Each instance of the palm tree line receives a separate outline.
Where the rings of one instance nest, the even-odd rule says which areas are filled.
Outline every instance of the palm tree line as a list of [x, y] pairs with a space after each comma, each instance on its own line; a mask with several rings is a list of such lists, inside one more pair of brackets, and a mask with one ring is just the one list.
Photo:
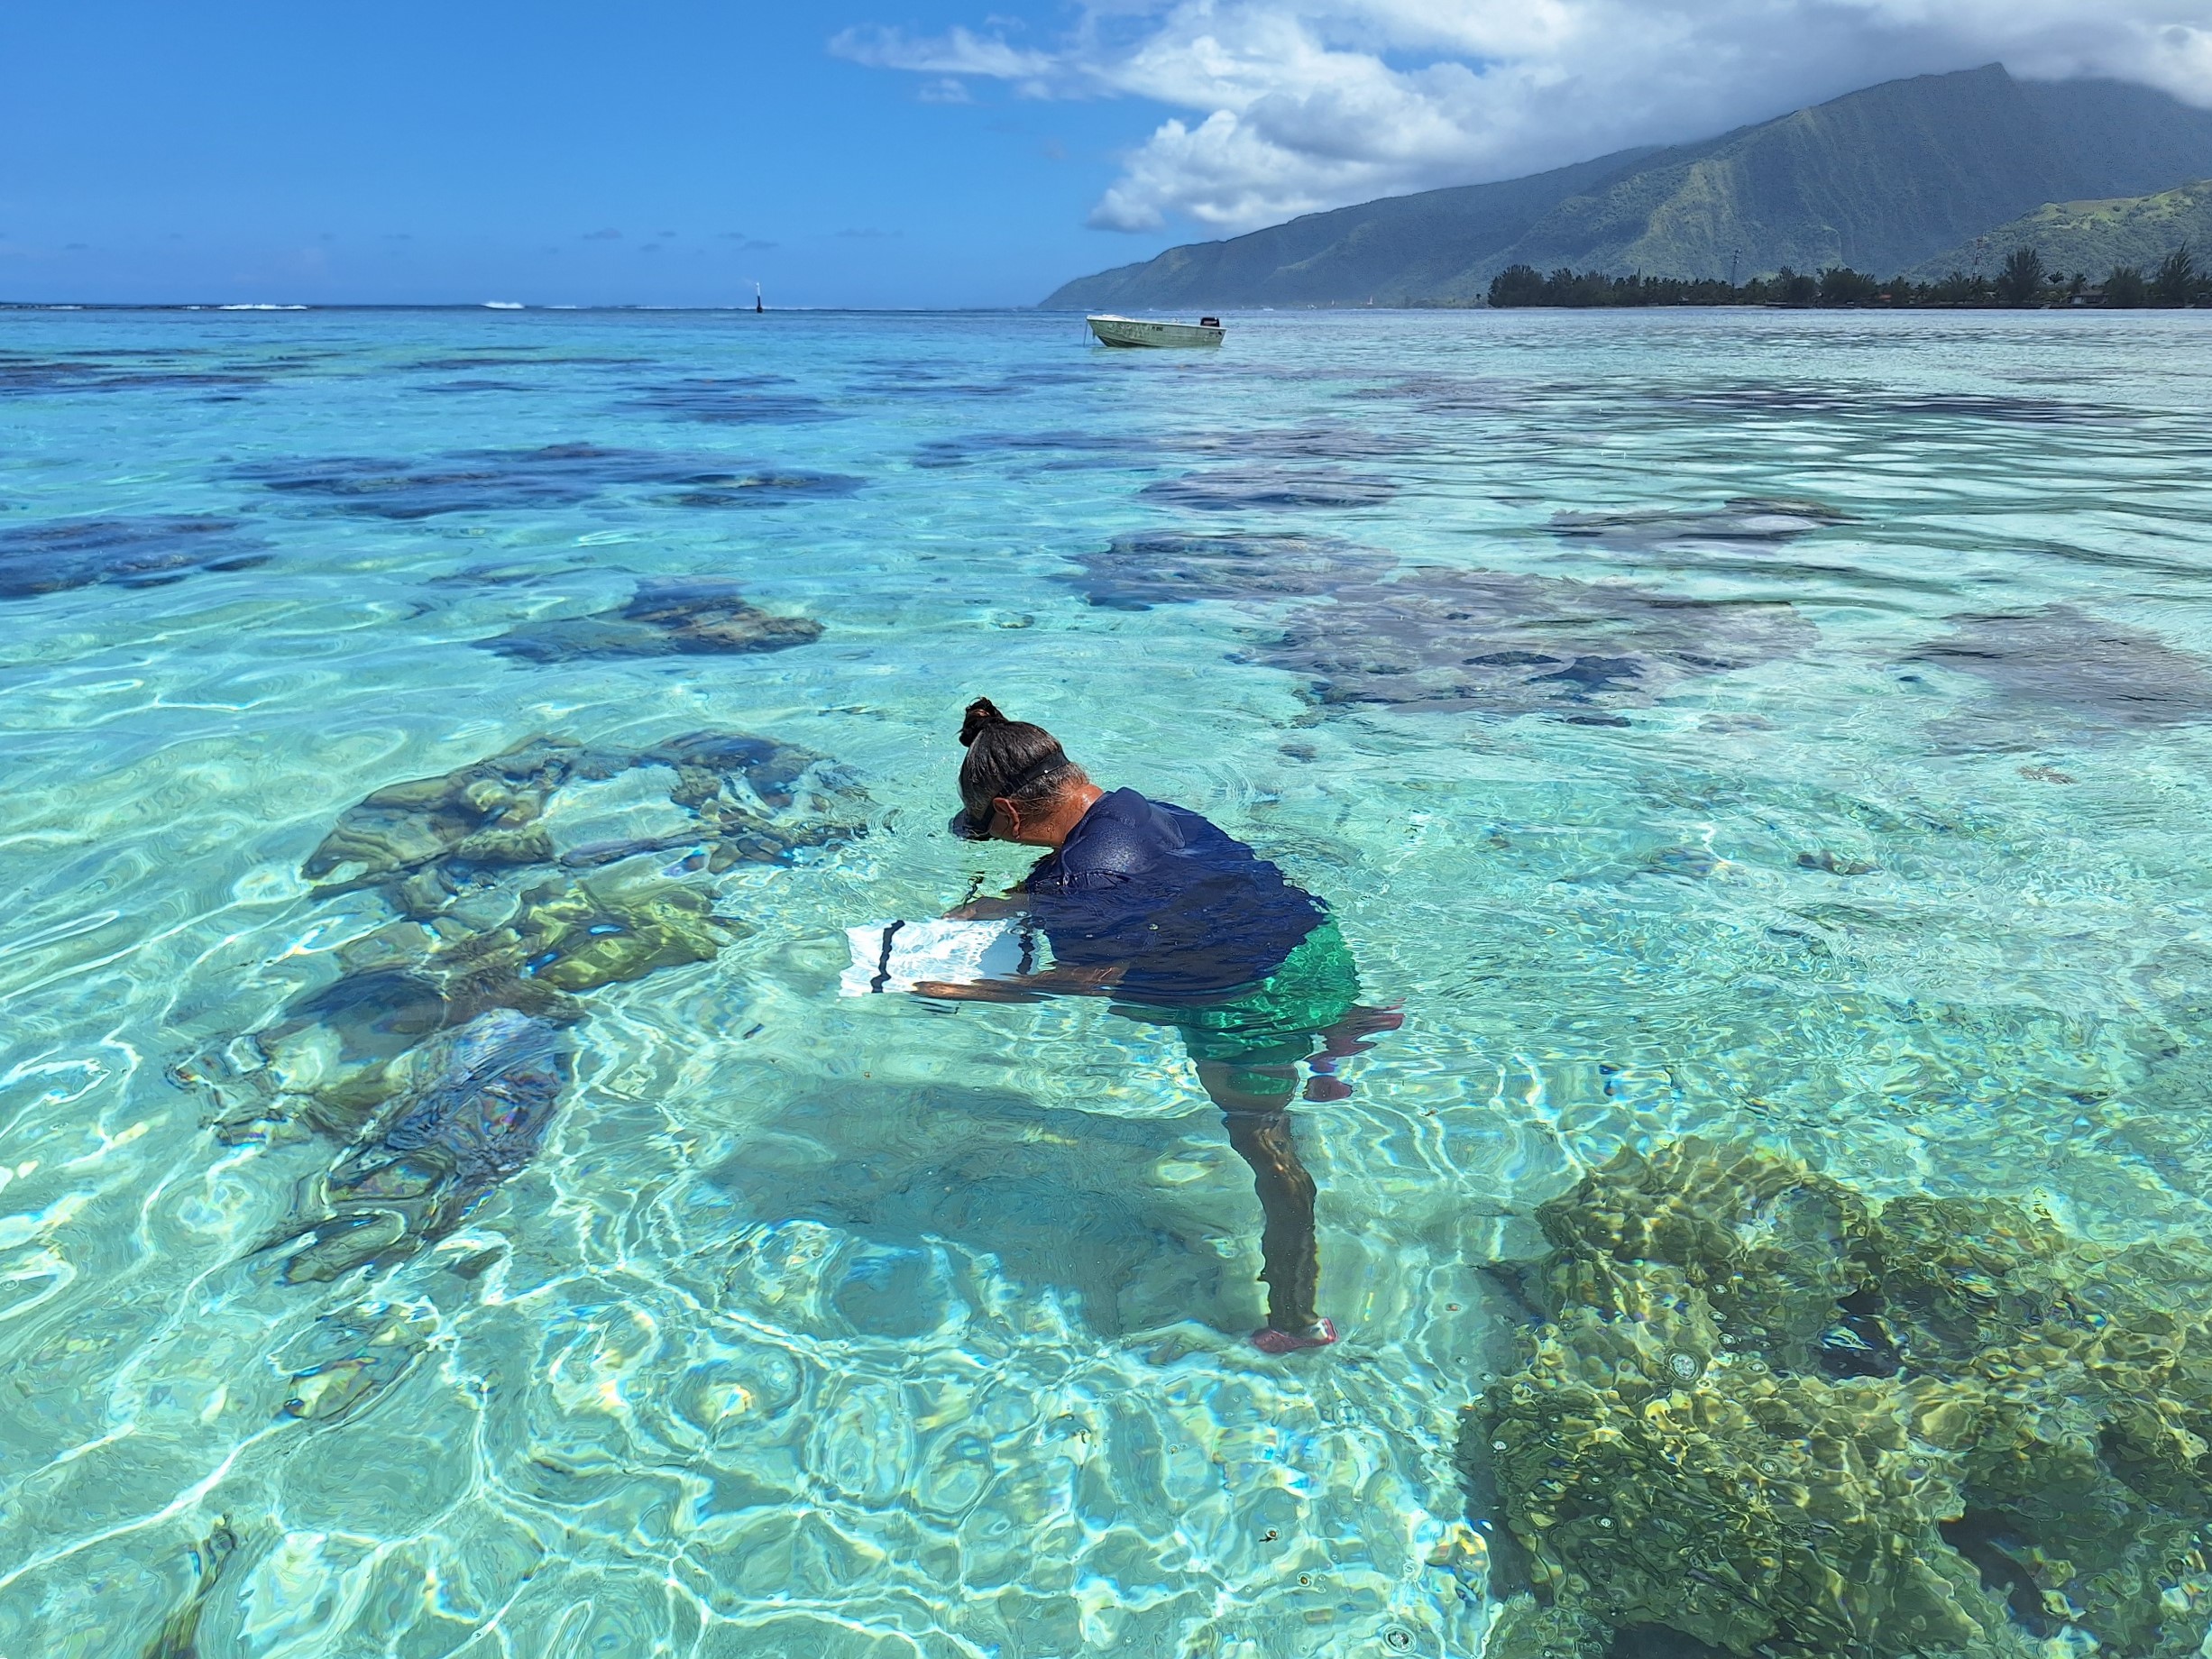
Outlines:
[[1906, 308], [2012, 307], [2172, 308], [2212, 305], [2212, 270], [2200, 265], [2186, 243], [2149, 272], [2131, 264], [2113, 267], [2099, 282], [2086, 273], [2049, 270], [2033, 247], [2015, 247], [1994, 277], [1956, 270], [1933, 282], [1919, 283], [1901, 275], [1886, 282], [1846, 266], [1832, 266], [1813, 275], [1785, 267], [1773, 275], [1756, 277], [1740, 285], [1726, 280], [1613, 275], [1561, 268], [1546, 274], [1527, 264], [1512, 265], [1491, 280], [1486, 299], [1491, 307], [1776, 306], [1803, 307]]

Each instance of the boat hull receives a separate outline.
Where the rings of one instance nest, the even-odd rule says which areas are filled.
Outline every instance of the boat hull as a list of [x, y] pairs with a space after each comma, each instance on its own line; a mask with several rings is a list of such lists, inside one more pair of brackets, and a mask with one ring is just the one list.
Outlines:
[[1225, 332], [1218, 325], [1180, 324], [1103, 315], [1089, 316], [1086, 321], [1101, 344], [1116, 347], [1161, 348], [1219, 346]]

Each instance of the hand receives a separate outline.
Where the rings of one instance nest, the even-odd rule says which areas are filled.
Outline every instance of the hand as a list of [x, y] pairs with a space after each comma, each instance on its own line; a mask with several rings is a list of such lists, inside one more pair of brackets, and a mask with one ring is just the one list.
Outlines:
[[1040, 995], [1007, 985], [986, 982], [915, 982], [913, 994], [941, 1000], [1006, 1004], [1033, 1003], [1043, 1000]]
[[1401, 1004], [1379, 1007], [1356, 1005], [1342, 1019], [1321, 1033], [1326, 1054], [1339, 1058], [1367, 1051], [1375, 1046], [1364, 1039], [1399, 1030], [1406, 1023]]
[[943, 919], [960, 921], [991, 921], [1006, 919], [1023, 913], [1026, 905], [1017, 900], [1003, 897], [982, 897], [946, 912]]

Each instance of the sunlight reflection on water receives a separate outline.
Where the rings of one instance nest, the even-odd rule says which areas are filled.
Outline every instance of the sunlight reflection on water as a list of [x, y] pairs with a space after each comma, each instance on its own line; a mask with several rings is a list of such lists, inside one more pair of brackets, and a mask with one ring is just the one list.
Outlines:
[[[1794, 1150], [1867, 1191], [2031, 1195], [2100, 1239], [2201, 1228], [2212, 1180], [2198, 1049], [2212, 980], [2200, 854], [2212, 692], [2205, 324], [2198, 316], [1455, 315], [1236, 318], [1219, 354], [1100, 353], [1068, 318], [308, 314], [9, 316], [0, 337], [0, 728], [9, 757], [0, 975], [0, 1654], [136, 1653], [182, 1618], [199, 1654], [1474, 1654], [1487, 1618], [1480, 1566], [1429, 1564], [1465, 1508], [1455, 1425], [1525, 1315], [1482, 1268], [1541, 1250], [1529, 1213], [1618, 1148], [1694, 1131]], [[252, 1049], [396, 917], [381, 890], [316, 894], [298, 870], [347, 807], [550, 733], [629, 752], [700, 730], [762, 733], [829, 758], [867, 833], [671, 878], [748, 930], [711, 957], [578, 992], [571, 1084], [536, 1153], [426, 1247], [373, 1275], [284, 1284], [263, 1254], [337, 1150], [300, 1123], [225, 1141], [169, 1072], [255, 1076]], [[932, 913], [1021, 863], [943, 837], [959, 704], [978, 692], [1057, 730], [1097, 775], [1206, 811], [1335, 905], [1372, 998], [1405, 1002], [1407, 1029], [1345, 1067], [1354, 1097], [1298, 1114], [1321, 1196], [1322, 1300], [1345, 1342], [1282, 1361], [1244, 1344], [1262, 1313], [1252, 1188], [1171, 1038], [1081, 1003], [946, 1010], [834, 995], [848, 924]], [[574, 648], [557, 665], [468, 648], [511, 631], [634, 610], [641, 583], [729, 581], [764, 612], [821, 625], [774, 650]], [[558, 846], [684, 832], [663, 765], [645, 783], [579, 784], [546, 818]]]

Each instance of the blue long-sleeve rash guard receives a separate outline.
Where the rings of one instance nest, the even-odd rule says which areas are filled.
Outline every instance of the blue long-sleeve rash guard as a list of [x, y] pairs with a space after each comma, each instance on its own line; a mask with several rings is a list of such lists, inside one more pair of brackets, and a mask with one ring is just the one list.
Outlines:
[[1193, 811], [1147, 799], [1126, 787], [1095, 802], [1059, 850], [1039, 862], [1024, 883], [1033, 919], [1048, 936], [1057, 962], [1074, 967], [1128, 966], [1116, 992], [1129, 1001], [1163, 1004], [1216, 995], [1269, 977], [1327, 913], [1321, 902], [1288, 881], [1279, 868]]

